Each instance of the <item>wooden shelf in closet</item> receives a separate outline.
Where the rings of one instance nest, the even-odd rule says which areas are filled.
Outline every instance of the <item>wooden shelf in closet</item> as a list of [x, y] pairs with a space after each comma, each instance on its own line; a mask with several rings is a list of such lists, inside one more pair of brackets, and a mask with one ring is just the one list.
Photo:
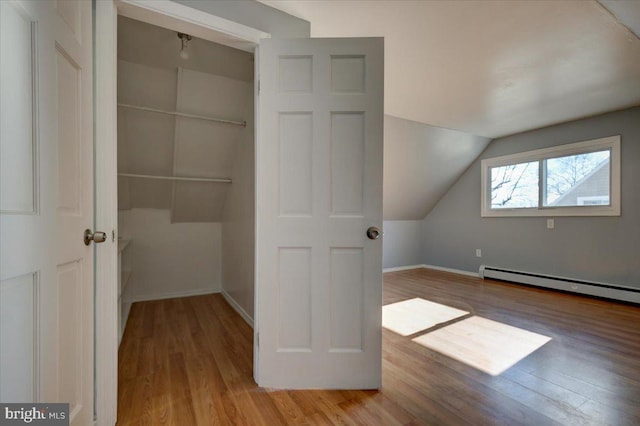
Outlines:
[[120, 297], [124, 292], [126, 288], [132, 273], [132, 271], [128, 270], [124, 270], [120, 273], [122, 273], [122, 279], [121, 290], [119, 296]]
[[126, 249], [130, 247], [131, 239], [119, 238], [118, 241], [118, 308], [119, 319], [118, 323], [119, 333], [119, 340], [121, 340], [131, 306], [131, 302], [125, 297], [123, 297], [126, 288], [130, 281], [132, 273], [130, 256], [124, 259]]

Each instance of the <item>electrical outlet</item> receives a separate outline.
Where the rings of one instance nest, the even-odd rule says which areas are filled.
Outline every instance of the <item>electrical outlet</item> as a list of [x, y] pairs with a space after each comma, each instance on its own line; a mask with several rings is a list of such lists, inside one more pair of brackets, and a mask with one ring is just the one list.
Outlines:
[[550, 229], [554, 229], [555, 227], [554, 219], [547, 219], [547, 228]]
[[476, 257], [480, 258], [481, 256], [482, 258], [482, 254], [481, 249], [476, 249]]

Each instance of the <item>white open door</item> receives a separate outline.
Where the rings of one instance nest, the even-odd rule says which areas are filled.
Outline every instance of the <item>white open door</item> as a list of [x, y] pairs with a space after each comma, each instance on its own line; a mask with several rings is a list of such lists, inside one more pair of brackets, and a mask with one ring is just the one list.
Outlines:
[[0, 402], [64, 402], [70, 404], [71, 425], [85, 425], [93, 423], [93, 246], [87, 247], [83, 242], [83, 231], [93, 224], [92, 20], [91, 1], [0, 1], [1, 29], [0, 73], [1, 85], [1, 146], [0, 357]]
[[382, 240], [367, 237], [368, 228], [382, 226], [383, 118], [383, 38], [363, 38], [359, 39], [267, 39], [260, 43], [258, 65], [260, 91], [258, 96], [256, 162], [257, 220], [255, 377], [260, 386], [286, 388], [380, 388], [381, 382]]

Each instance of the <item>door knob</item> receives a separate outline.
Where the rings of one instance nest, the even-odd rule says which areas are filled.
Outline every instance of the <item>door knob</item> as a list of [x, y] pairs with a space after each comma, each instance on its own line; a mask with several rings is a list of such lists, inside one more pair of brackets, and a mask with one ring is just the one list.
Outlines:
[[105, 241], [106, 241], [107, 236], [105, 232], [93, 232], [89, 229], [84, 230], [84, 244], [88, 246], [91, 242], [92, 241], [96, 243], [101, 243]]
[[376, 227], [369, 227], [367, 230], [366, 234], [369, 239], [374, 240], [378, 239], [379, 238], [381, 234], [378, 228]]

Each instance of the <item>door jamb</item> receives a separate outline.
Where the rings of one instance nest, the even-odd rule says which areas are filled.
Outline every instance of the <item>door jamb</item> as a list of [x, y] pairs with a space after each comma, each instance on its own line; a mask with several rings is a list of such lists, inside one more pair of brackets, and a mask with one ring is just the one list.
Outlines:
[[109, 1], [95, 1], [95, 91], [95, 159], [95, 200], [96, 218], [95, 229], [103, 230], [113, 237], [111, 244], [96, 250], [95, 293], [95, 382], [94, 395], [96, 402], [96, 425], [113, 426], [117, 418], [118, 333], [117, 326], [117, 225], [118, 221], [117, 196], [117, 18], [120, 9], [123, 15], [167, 28], [189, 33], [208, 40], [249, 51], [253, 51], [260, 39], [272, 37], [269, 33], [167, 0], [148, 2], [140, 0], [113, 0]]
[[94, 169], [95, 189], [94, 195], [95, 220], [94, 229], [99, 229], [107, 233], [110, 243], [96, 247], [95, 254], [94, 303], [95, 315], [94, 352], [94, 388], [95, 414], [94, 425], [114, 426], [117, 417], [118, 327], [118, 319], [117, 234], [117, 108], [116, 52], [117, 24], [117, 13], [114, 3], [105, 1], [94, 1], [95, 38], [94, 43], [94, 93], [95, 123]]

